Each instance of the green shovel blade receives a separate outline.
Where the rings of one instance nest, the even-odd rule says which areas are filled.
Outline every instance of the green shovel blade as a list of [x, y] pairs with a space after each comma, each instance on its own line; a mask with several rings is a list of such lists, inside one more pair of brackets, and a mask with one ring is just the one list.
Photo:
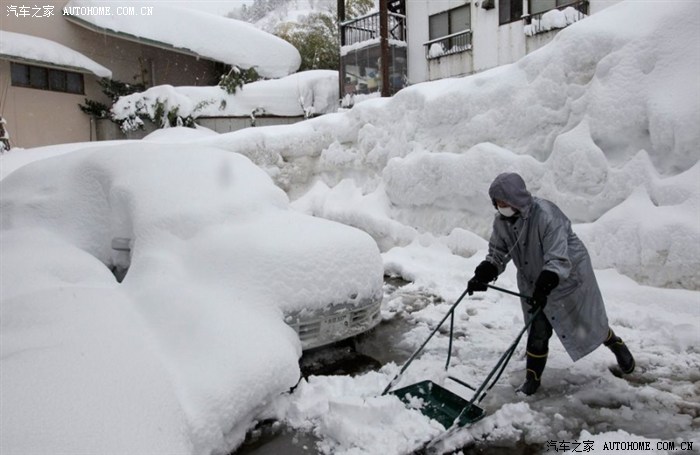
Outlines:
[[427, 380], [389, 392], [399, 397], [407, 406], [418, 409], [424, 415], [441, 423], [446, 429], [452, 426], [456, 418], [460, 416], [457, 425], [461, 427], [479, 420], [484, 417], [484, 410], [473, 403], [470, 407], [468, 401], [448, 390], [431, 381]]

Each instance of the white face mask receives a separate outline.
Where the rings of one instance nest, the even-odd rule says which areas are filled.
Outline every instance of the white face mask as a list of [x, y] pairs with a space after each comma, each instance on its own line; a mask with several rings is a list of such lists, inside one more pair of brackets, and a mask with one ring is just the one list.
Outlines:
[[501, 214], [502, 215], [506, 217], [512, 217], [516, 212], [513, 208], [509, 207], [497, 207], [497, 209]]

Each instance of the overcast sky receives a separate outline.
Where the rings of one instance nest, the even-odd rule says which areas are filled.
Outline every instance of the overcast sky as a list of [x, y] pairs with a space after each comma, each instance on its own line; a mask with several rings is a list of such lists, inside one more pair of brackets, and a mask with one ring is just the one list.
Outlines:
[[245, 4], [252, 4], [254, 0], [165, 0], [164, 2], [174, 5], [186, 7], [217, 14], [224, 15], [231, 11], [240, 7]]

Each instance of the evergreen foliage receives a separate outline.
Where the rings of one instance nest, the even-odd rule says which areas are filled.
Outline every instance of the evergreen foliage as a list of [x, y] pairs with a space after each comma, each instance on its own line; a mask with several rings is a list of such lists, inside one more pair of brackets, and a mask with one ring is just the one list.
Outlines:
[[327, 12], [311, 14], [302, 18], [299, 22], [289, 22], [281, 24], [276, 31], [276, 35], [294, 45], [300, 53], [302, 59], [300, 71], [315, 69], [339, 69], [339, 41], [337, 29], [337, 20]]
[[245, 84], [259, 80], [260, 77], [255, 68], [251, 68], [244, 70], [236, 66], [232, 66], [229, 72], [221, 76], [218, 85], [224, 89], [228, 94], [232, 95]]
[[4, 118], [0, 115], [0, 153], [2, 153], [11, 149], [10, 142], [10, 137], [6, 127], [6, 122]]
[[[309, 0], [312, 7], [316, 7], [317, 11], [293, 21], [284, 22], [279, 24], [275, 27], [274, 34], [295, 46], [301, 55], [302, 61], [299, 71], [314, 69], [326, 69], [337, 70], [339, 66], [339, 27], [337, 13], [337, 5], [336, 1], [320, 0]], [[277, 11], [286, 14], [298, 5], [296, 0], [255, 0], [252, 5], [243, 7], [234, 17], [238, 19], [254, 23]], [[366, 14], [375, 7], [375, 0], [345, 0], [346, 17], [351, 18]]]
[[[145, 84], [131, 84], [108, 78], [101, 78], [98, 82], [102, 89], [102, 92], [114, 103], [119, 97], [145, 90]], [[79, 104], [80, 111], [100, 119], [105, 118], [110, 118], [109, 113], [110, 108], [105, 103], [85, 98], [85, 105]]]

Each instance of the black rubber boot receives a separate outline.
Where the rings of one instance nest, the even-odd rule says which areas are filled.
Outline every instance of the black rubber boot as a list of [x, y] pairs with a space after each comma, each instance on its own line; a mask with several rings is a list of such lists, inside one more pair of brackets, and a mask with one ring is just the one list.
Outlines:
[[526, 380], [516, 391], [529, 396], [535, 393], [538, 389], [541, 383], [541, 376], [546, 364], [548, 353], [540, 354], [534, 354], [528, 351], [527, 354], [526, 369]]
[[607, 347], [614, 353], [618, 364], [623, 374], [629, 374], [633, 372], [635, 368], [635, 361], [631, 353], [621, 338], [615, 335], [613, 331], [609, 329], [608, 337], [604, 344]]

